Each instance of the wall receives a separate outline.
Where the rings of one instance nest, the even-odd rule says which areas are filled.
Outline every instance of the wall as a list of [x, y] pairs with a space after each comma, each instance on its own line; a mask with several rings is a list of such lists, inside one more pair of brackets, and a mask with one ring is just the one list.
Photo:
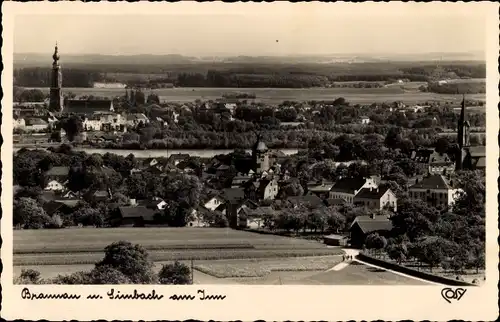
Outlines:
[[433, 282], [451, 286], [477, 286], [470, 283], [455, 280], [419, 271], [406, 267], [393, 263], [388, 262], [360, 253], [356, 258], [367, 263], [379, 266], [383, 268], [389, 269], [412, 276]]

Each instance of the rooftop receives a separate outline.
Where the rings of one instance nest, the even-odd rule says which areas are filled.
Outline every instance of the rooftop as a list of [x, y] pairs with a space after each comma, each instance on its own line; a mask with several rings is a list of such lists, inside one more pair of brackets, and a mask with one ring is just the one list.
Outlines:
[[359, 198], [366, 199], [372, 199], [379, 200], [386, 192], [391, 190], [387, 187], [384, 187], [375, 189], [369, 188], [365, 188], [361, 189], [355, 197], [355, 199]]
[[449, 181], [442, 175], [431, 175], [427, 177], [425, 177], [420, 181], [416, 182], [415, 184], [410, 187], [410, 189], [414, 188], [419, 189], [452, 189], [452, 186], [451, 186]]

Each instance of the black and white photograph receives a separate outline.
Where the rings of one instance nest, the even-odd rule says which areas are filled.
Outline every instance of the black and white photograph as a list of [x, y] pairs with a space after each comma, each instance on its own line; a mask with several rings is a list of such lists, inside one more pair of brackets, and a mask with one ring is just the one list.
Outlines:
[[[3, 171], [3, 194], [10, 189], [13, 199], [2, 199], [2, 230], [12, 230], [12, 263], [1, 260], [12, 269], [9, 283], [30, 288], [67, 285], [159, 285], [254, 286], [433, 286], [456, 294], [436, 291], [436, 299], [445, 304], [463, 295], [456, 288], [471, 290], [498, 283], [498, 272], [486, 273], [487, 216], [497, 220], [496, 212], [486, 212], [486, 174], [498, 176], [497, 162], [487, 163], [488, 153], [498, 159], [498, 123], [487, 138], [489, 117], [497, 118], [495, 92], [491, 103], [487, 97], [488, 80], [486, 7], [464, 4], [448, 7], [446, 14], [426, 9], [425, 5], [393, 13], [378, 8], [377, 15], [350, 9], [346, 12], [321, 10], [304, 3], [303, 10], [264, 10], [204, 13], [122, 13], [17, 13], [12, 20], [12, 83], [2, 88], [11, 101], [2, 100]], [[498, 190], [488, 190], [490, 209], [496, 210]], [[497, 250], [495, 229], [491, 237], [494, 255]], [[4, 157], [11, 157], [11, 168], [6, 172]], [[6, 212], [5, 200], [11, 200], [11, 211]]]

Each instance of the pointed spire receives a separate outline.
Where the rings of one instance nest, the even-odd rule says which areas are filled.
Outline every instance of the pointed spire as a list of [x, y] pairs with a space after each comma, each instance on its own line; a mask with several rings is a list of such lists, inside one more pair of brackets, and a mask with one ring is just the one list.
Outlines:
[[58, 52], [58, 45], [56, 41], [54, 53], [52, 57], [54, 61], [54, 64], [58, 64], [57, 63], [60, 58], [60, 56]]

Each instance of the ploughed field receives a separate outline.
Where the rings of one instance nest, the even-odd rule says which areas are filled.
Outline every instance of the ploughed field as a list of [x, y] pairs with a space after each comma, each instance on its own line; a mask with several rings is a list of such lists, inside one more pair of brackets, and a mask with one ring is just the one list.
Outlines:
[[56, 230], [15, 230], [13, 236], [14, 254], [13, 261], [15, 266], [46, 265], [76, 265], [93, 264], [102, 259], [104, 255], [104, 248], [111, 243], [122, 240], [141, 245], [148, 250], [152, 260], [156, 262], [179, 260], [192, 260], [255, 259], [338, 255], [342, 253], [341, 248], [329, 248], [318, 242], [286, 237], [260, 234], [229, 229], [209, 228], [73, 228]]
[[[342, 97], [353, 104], [390, 103], [397, 101], [401, 101], [408, 104], [421, 103], [428, 101], [452, 101], [461, 102], [462, 95], [450, 94], [441, 94], [425, 92], [419, 92], [415, 84], [406, 84], [406, 86], [392, 86], [377, 88], [318, 88], [296, 89], [262, 88], [183, 88], [155, 89], [154, 91], [159, 97], [161, 101], [172, 102], [192, 102], [197, 99], [206, 100], [213, 100], [221, 98], [224, 93], [254, 93], [256, 97], [255, 101], [271, 104], [278, 104], [285, 100], [300, 101], [323, 100], [331, 100]], [[64, 92], [71, 92], [78, 96], [88, 95], [114, 97], [126, 94], [124, 89], [94, 88], [64, 88]], [[485, 94], [470, 94], [467, 99], [486, 101]], [[50, 88], [37, 88], [48, 94]]]

